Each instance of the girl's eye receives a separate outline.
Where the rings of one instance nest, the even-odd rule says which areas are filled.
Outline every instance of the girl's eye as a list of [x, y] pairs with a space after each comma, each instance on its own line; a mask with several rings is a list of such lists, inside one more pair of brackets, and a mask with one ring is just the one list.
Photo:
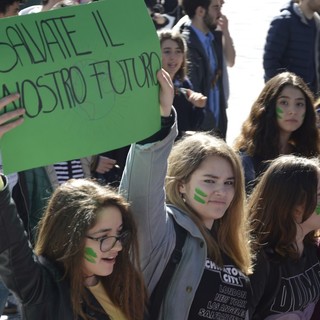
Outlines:
[[206, 179], [208, 180], [204, 180], [204, 182], [208, 183], [212, 183], [210, 184], [215, 183], [215, 181], [211, 179]]
[[285, 100], [280, 100], [279, 99], [278, 104], [283, 106], [288, 105], [288, 102]]
[[305, 103], [304, 103], [300, 102], [302, 103], [297, 103], [297, 105], [300, 109], [301, 108], [305, 107]]
[[234, 181], [230, 180], [231, 181], [226, 181], [225, 184], [231, 186], [235, 185], [234, 184]]

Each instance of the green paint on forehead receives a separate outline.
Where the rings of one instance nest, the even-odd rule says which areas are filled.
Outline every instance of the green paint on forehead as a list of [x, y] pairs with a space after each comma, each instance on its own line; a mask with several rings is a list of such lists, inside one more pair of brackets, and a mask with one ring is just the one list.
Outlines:
[[204, 191], [199, 188], [195, 188], [195, 193], [203, 197], [207, 197], [207, 195]]
[[320, 215], [320, 204], [318, 204], [316, 208], [316, 210], [315, 210], [317, 215]]
[[93, 249], [89, 247], [85, 247], [85, 251], [84, 258], [88, 261], [92, 263], [96, 263], [95, 257], [96, 258], [97, 258], [97, 254], [96, 253]]
[[282, 116], [283, 112], [282, 108], [278, 107], [276, 107], [276, 111], [277, 117], [278, 119], [282, 119], [282, 118], [283, 114]]

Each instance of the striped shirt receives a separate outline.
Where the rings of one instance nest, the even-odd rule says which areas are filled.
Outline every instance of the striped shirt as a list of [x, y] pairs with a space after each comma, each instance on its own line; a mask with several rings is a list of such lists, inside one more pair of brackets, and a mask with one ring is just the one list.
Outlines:
[[68, 161], [54, 164], [54, 166], [57, 176], [59, 184], [61, 184], [72, 178], [76, 179], [83, 178], [84, 178], [84, 173], [82, 168], [81, 161], [78, 159], [74, 160]]

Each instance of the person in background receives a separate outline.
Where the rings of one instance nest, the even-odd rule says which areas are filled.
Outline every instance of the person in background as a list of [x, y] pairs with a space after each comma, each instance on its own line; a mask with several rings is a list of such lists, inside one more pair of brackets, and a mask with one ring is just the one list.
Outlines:
[[[226, 108], [228, 107], [228, 102], [230, 94], [230, 88], [228, 70], [227, 66], [230, 68], [234, 66], [236, 59], [236, 53], [233, 41], [229, 29], [229, 23], [228, 19], [224, 13], [220, 12], [220, 17], [217, 21], [217, 25], [211, 27], [212, 32], [219, 35], [219, 30], [222, 34], [223, 57], [224, 55], [222, 70], [223, 75], [222, 77], [224, 94], [225, 98]], [[191, 23], [190, 19], [188, 15], [184, 15], [176, 24], [173, 28], [174, 31], [182, 32], [186, 25]], [[221, 10], [225, 2], [224, 0], [220, 0]]]
[[256, 179], [263, 173], [268, 165], [268, 161], [274, 159], [282, 154], [293, 154], [308, 157], [313, 157], [319, 155], [319, 132], [316, 125], [316, 116], [313, 96], [310, 90], [301, 77], [289, 72], [285, 72], [277, 75], [267, 82], [252, 107], [249, 116], [244, 122], [242, 126], [240, 135], [235, 139], [234, 146], [235, 150], [240, 154], [245, 173], [245, 180], [247, 193], [249, 194], [256, 183]]
[[131, 203], [138, 230], [141, 258], [141, 265], [150, 295], [154, 291], [174, 250], [177, 234], [175, 230], [177, 225], [186, 233], [181, 259], [164, 294], [159, 313], [149, 319], [161, 319], [190, 320], [203, 319], [202, 315], [209, 314], [212, 319], [235, 319], [231, 309], [234, 302], [237, 306], [237, 318], [246, 320], [250, 288], [247, 275], [251, 273], [251, 254], [246, 212], [244, 207], [245, 201], [244, 182], [240, 160], [236, 153], [222, 140], [208, 133], [198, 132], [185, 137], [174, 143], [177, 132], [174, 109], [172, 109], [174, 90], [170, 75], [163, 70], [158, 76], [160, 80], [167, 83], [165, 93], [160, 100], [162, 123], [162, 129], [154, 136], [131, 146], [120, 187], [120, 191]]
[[119, 185], [124, 168], [128, 151], [129, 151], [130, 146], [127, 146], [105, 152], [102, 153], [97, 156], [93, 157], [92, 169], [91, 173], [93, 177], [97, 179], [101, 184], [107, 184], [116, 188], [119, 186]]
[[153, 22], [155, 26], [156, 30], [160, 31], [161, 30], [170, 30], [174, 25], [184, 14], [179, 0], [144, 0], [147, 7]]
[[194, 92], [192, 84], [187, 76], [188, 71], [187, 60], [187, 48], [184, 39], [180, 33], [169, 30], [170, 31], [163, 31], [158, 33], [160, 41], [160, 45], [162, 54], [162, 68], [168, 72], [175, 87], [175, 94], [173, 104], [177, 113], [178, 131], [179, 131], [178, 138], [179, 138], [187, 131], [196, 131], [199, 129], [203, 116], [203, 109], [205, 106], [207, 98], [200, 93]]
[[320, 161], [316, 158], [309, 159], [292, 155], [285, 155], [273, 160], [254, 190], [248, 201], [249, 218], [251, 224], [253, 247], [257, 255], [254, 271], [250, 278], [252, 290], [252, 305], [250, 309], [250, 319], [299, 319], [310, 320], [313, 313], [315, 305], [320, 298], [320, 268], [318, 243], [319, 245], [318, 229], [320, 229]]
[[319, 59], [320, 49], [320, 18], [318, 12], [320, 9], [320, 2], [316, 0], [300, 0], [298, 1], [291, 1], [281, 9], [280, 14], [273, 18], [267, 34], [263, 57], [264, 79], [267, 81], [279, 73], [286, 71], [293, 72], [302, 78], [307, 84], [315, 96], [319, 95], [320, 85], [320, 63]]
[[23, 0], [1, 0], [0, 5], [0, 18], [2, 18], [14, 16], [18, 15], [18, 13], [20, 9], [20, 5], [26, 1]]
[[221, 5], [220, 0], [182, 0], [183, 8], [190, 20], [180, 26], [179, 30], [185, 38], [188, 48], [189, 73], [188, 75], [193, 85], [196, 92], [200, 92], [208, 98], [205, 110], [205, 115], [200, 127], [201, 131], [212, 131], [225, 139], [227, 131], [227, 126], [226, 99], [224, 87], [224, 60], [222, 32], [217, 30], [213, 31], [217, 27], [219, 19], [221, 15]]

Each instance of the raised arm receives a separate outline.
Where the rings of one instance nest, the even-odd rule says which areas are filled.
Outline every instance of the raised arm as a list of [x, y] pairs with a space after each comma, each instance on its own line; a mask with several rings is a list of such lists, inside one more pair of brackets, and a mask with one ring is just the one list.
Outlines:
[[152, 138], [146, 140], [142, 143], [133, 144], [130, 149], [120, 186], [120, 191], [130, 202], [137, 226], [140, 247], [141, 259], [141, 264], [146, 280], [147, 286], [151, 288], [156, 280], [151, 279], [154, 273], [154, 269], [166, 263], [162, 256], [162, 252], [168, 252], [174, 244], [174, 239], [168, 238], [168, 231], [173, 225], [167, 226], [168, 221], [166, 211], [164, 183], [167, 169], [167, 158], [170, 152], [177, 133], [176, 125], [174, 122], [175, 114], [172, 108], [173, 94], [174, 96], [173, 86], [169, 75], [165, 71], [161, 71], [157, 74], [160, 85], [160, 93], [159, 97], [162, 120], [162, 129]]

